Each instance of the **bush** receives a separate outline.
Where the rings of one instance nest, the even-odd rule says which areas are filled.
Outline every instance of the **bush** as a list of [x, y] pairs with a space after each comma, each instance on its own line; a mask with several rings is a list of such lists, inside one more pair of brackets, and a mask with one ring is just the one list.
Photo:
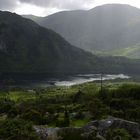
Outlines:
[[32, 127], [32, 124], [23, 120], [19, 119], [15, 119], [11, 120], [8, 120], [0, 121], [0, 139], [5, 140], [26, 140], [24, 139], [31, 140], [39, 140], [39, 139]]
[[116, 128], [118, 129], [110, 129], [107, 133], [106, 139], [109, 140], [114, 140], [112, 139], [119, 140], [132, 140], [132, 138], [128, 132], [124, 129], [120, 129]]

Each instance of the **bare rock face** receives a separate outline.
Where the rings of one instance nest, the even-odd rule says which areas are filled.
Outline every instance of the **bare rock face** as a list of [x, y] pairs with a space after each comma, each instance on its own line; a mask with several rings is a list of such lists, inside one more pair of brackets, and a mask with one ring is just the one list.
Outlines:
[[77, 140], [91, 140], [94, 138], [98, 139], [99, 140], [105, 140], [106, 136], [107, 133], [109, 129], [116, 129], [116, 128], [120, 129], [124, 129], [128, 131], [130, 135], [131, 135], [136, 138], [140, 138], [140, 135], [139, 124], [134, 122], [128, 121], [122, 119], [111, 117], [107, 118], [109, 119], [99, 120], [100, 121], [96, 120], [91, 122], [85, 126], [83, 127], [74, 127], [56, 128], [52, 128], [37, 126], [34, 127], [36, 131], [40, 136], [41, 139], [44, 140], [58, 140], [62, 139], [72, 140], [76, 139]]

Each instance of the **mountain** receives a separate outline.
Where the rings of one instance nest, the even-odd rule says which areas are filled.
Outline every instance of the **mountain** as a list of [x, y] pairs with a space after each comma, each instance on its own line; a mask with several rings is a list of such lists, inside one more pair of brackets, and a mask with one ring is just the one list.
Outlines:
[[[140, 28], [139, 29], [140, 23], [140, 9], [128, 5], [114, 4], [109, 4], [107, 5], [99, 6], [90, 10], [86, 11], [67, 11], [61, 12], [42, 18], [37, 18], [39, 19], [35, 21], [45, 27], [52, 29], [61, 35], [68, 41], [72, 44], [78, 47], [91, 52], [101, 54], [110, 54], [115, 55], [126, 56], [134, 58], [140, 58], [140, 51], [138, 53], [137, 50], [140, 50]], [[135, 49], [136, 47], [137, 45], [137, 49]]]
[[22, 17], [33, 20], [33, 21], [38, 22], [44, 18], [42, 17], [41, 17], [33, 15], [22, 15]]
[[89, 73], [101, 73], [99, 72], [108, 73], [139, 73], [140, 69], [140, 60], [131, 60], [121, 57], [98, 57], [90, 53], [78, 48], [74, 47], [63, 38], [59, 35], [51, 30], [45, 28], [40, 26], [31, 20], [27, 19], [15, 14], [7, 12], [0, 12], [0, 73], [56, 73], [60, 74]]
[[28, 19], [22, 18], [21, 16], [7, 12], [0, 12], [0, 72], [56, 72], [64, 72], [68, 73], [77, 72], [83, 72], [92, 70], [97, 69], [92, 66], [95, 65], [97, 60], [99, 59], [89, 53], [87, 53], [82, 50], [72, 46], [59, 35], [54, 32], [51, 30], [41, 27], [34, 22]]

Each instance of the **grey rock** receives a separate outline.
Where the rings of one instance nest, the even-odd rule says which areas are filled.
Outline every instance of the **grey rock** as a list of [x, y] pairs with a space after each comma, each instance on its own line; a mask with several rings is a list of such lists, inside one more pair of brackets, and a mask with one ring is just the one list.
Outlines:
[[43, 140], [45, 139], [50, 140], [60, 140], [63, 136], [67, 136], [75, 135], [85, 139], [86, 140], [88, 140], [90, 138], [95, 137], [100, 140], [105, 140], [106, 135], [108, 131], [110, 128], [114, 129], [118, 128], [127, 130], [132, 136], [136, 138], [140, 138], [140, 135], [139, 124], [135, 122], [127, 121], [122, 119], [111, 117], [107, 118], [109, 119], [100, 120], [96, 120], [89, 123], [86, 126], [82, 127], [74, 127], [56, 128], [51, 128], [39, 126], [36, 126], [34, 127], [36, 131], [41, 137]]
[[128, 131], [132, 136], [138, 138], [136, 137], [140, 137], [140, 132], [139, 127], [140, 127], [138, 123], [124, 120], [122, 119], [112, 117], [108, 117], [110, 118], [98, 121], [97, 120], [95, 121], [90, 122], [86, 127], [87, 128], [92, 127], [90, 126], [94, 126], [97, 127], [98, 131], [100, 134], [100, 135], [105, 136], [109, 128], [116, 129], [114, 128], [118, 128], [122, 129], [122, 128]]

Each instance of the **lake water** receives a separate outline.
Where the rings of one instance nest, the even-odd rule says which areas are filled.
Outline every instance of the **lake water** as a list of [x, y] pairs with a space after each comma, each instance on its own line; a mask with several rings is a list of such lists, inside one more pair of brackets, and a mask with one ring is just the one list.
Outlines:
[[[41, 81], [32, 81], [29, 83], [28, 83], [25, 85], [23, 86], [34, 87], [41, 87], [56, 86], [71, 86], [81, 84], [88, 82], [99, 81], [101, 80], [101, 75], [99, 74], [80, 74], [78, 75], [69, 77], [65, 79], [64, 78], [62, 79], [49, 79]], [[130, 76], [122, 74], [111, 75], [107, 74], [106, 75], [102, 75], [102, 80], [111, 80], [122, 79], [126, 80], [124, 79], [129, 79], [130, 77]]]
[[[76, 76], [71, 78], [71, 79], [64, 81], [57, 81], [56, 80], [55, 85], [60, 86], [71, 86], [81, 84], [88, 82], [97, 81], [101, 80], [101, 75], [99, 74], [88, 74], [86, 75], [78, 75]], [[102, 76], [102, 80], [108, 80], [123, 79], [129, 79], [130, 77], [126, 75], [122, 74], [117, 74], [119, 75], [104, 75]]]

